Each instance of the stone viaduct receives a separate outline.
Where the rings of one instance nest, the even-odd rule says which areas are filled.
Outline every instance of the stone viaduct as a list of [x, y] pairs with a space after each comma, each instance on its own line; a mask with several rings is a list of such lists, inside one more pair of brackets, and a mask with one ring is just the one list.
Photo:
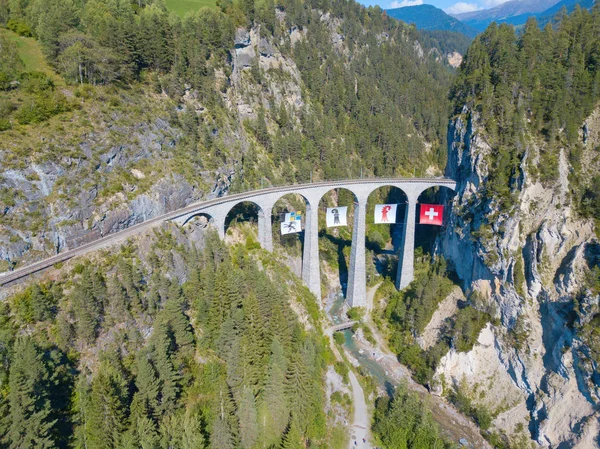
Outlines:
[[276, 202], [284, 196], [290, 194], [302, 195], [306, 203], [302, 274], [303, 281], [317, 298], [321, 300], [321, 290], [318, 233], [318, 209], [321, 198], [330, 191], [337, 188], [347, 189], [355, 195], [354, 222], [347, 290], [347, 300], [351, 306], [366, 306], [366, 256], [365, 252], [366, 208], [369, 195], [379, 188], [389, 186], [396, 187], [405, 193], [408, 201], [405, 220], [405, 234], [401, 253], [402, 261], [398, 266], [396, 285], [399, 289], [406, 287], [414, 279], [414, 240], [416, 217], [416, 206], [419, 196], [427, 189], [440, 186], [455, 189], [455, 181], [447, 179], [400, 179], [396, 178], [384, 179], [378, 178], [329, 182], [322, 182], [261, 190], [229, 197], [223, 197], [223, 201], [217, 204], [204, 206], [200, 204], [196, 210], [187, 211], [171, 219], [179, 224], [184, 225], [195, 216], [203, 215], [210, 219], [223, 239], [225, 235], [225, 221], [228, 214], [236, 205], [245, 202], [253, 202], [258, 208], [258, 236], [260, 244], [264, 249], [272, 251], [272, 210]]
[[7, 273], [0, 273], [0, 285], [5, 285], [36, 272], [43, 270], [55, 264], [118, 242], [166, 221], [172, 221], [182, 226], [197, 216], [206, 216], [216, 228], [222, 239], [225, 235], [225, 223], [227, 216], [236, 205], [246, 202], [253, 202], [258, 208], [258, 235], [261, 247], [272, 252], [272, 210], [276, 202], [284, 196], [290, 194], [297, 194], [303, 197], [306, 203], [302, 274], [303, 281], [317, 298], [321, 300], [320, 267], [318, 237], [318, 209], [321, 198], [331, 190], [342, 188], [351, 191], [355, 196], [354, 222], [347, 290], [347, 300], [351, 306], [366, 306], [366, 257], [365, 250], [366, 208], [369, 194], [382, 187], [395, 187], [403, 191], [407, 198], [407, 204], [405, 220], [405, 232], [396, 281], [397, 288], [402, 289], [412, 282], [414, 275], [414, 242], [417, 200], [424, 191], [433, 187], [444, 187], [454, 190], [456, 186], [455, 180], [441, 178], [374, 178], [368, 179], [330, 181], [279, 187], [274, 187], [243, 193], [230, 195], [192, 204], [183, 208], [138, 224], [119, 232]]

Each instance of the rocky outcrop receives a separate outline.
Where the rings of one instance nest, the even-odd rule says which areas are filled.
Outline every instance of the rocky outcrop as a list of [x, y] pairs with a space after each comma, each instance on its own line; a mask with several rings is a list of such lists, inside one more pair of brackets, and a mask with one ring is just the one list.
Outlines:
[[[54, 137], [41, 137], [48, 143], [48, 147], [57, 146], [64, 156], [39, 160], [31, 157], [32, 163], [22, 166], [8, 167], [0, 172], [0, 186], [2, 210], [0, 217], [0, 271], [8, 270], [17, 263], [27, 263], [80, 245], [181, 207], [201, 198], [221, 195], [228, 187], [231, 175], [225, 170], [198, 173], [198, 182], [191, 183], [180, 175], [162, 170], [158, 161], [171, 157], [169, 151], [178, 139], [179, 131], [158, 116], [152, 123], [128, 125], [110, 125], [105, 129], [100, 128], [94, 133], [89, 133], [76, 149]], [[110, 133], [125, 136], [120, 144], [115, 145]], [[110, 193], [111, 183], [115, 186], [115, 193]], [[203, 185], [212, 186], [205, 189], [197, 189]], [[0, 148], [0, 154], [7, 150]]]
[[[235, 47], [232, 51], [232, 73], [229, 80], [229, 87], [223, 96], [225, 103], [232, 113], [237, 114], [240, 123], [246, 120], [256, 121], [260, 107], [267, 111], [275, 105], [278, 109], [284, 104], [294, 118], [295, 112], [300, 110], [304, 105], [301, 88], [301, 79], [300, 72], [291, 58], [284, 57], [277, 47], [268, 39], [260, 34], [260, 27], [254, 27], [248, 31], [244, 29], [238, 29], [236, 33]], [[259, 84], [255, 78], [257, 70], [262, 79]], [[289, 39], [294, 42], [293, 36], [295, 30], [290, 32]]]
[[[537, 164], [543, 143], [532, 142], [521, 163], [518, 183], [513, 194], [516, 200], [510, 210], [500, 211], [496, 200], [485, 196], [485, 185], [488, 180], [490, 159], [493, 155], [477, 113], [466, 108], [452, 121], [449, 130], [449, 155], [447, 175], [457, 180], [457, 191], [452, 201], [453, 212], [450, 224], [440, 240], [440, 251], [451, 262], [462, 281], [464, 290], [478, 293], [494, 312], [499, 325], [488, 324], [472, 351], [462, 354], [452, 351], [442, 359], [437, 372], [438, 379], [444, 379], [451, 387], [471, 390], [475, 402], [490, 409], [495, 417], [494, 425], [514, 439], [528, 437], [542, 447], [598, 447], [598, 440], [592, 433], [597, 432], [599, 389], [595, 362], [581, 363], [590, 350], [581, 339], [575, 319], [578, 313], [582, 320], [591, 319], [598, 310], [598, 301], [585, 286], [585, 274], [592, 264], [590, 255], [597, 246], [593, 223], [578, 216], [570, 198], [569, 175], [573, 171], [562, 149], [560, 153], [558, 179], [552, 184], [543, 184], [529, 174], [530, 163]], [[587, 135], [597, 135], [598, 129], [590, 130], [591, 118], [587, 125]], [[594, 151], [593, 146], [583, 142], [585, 154]]]

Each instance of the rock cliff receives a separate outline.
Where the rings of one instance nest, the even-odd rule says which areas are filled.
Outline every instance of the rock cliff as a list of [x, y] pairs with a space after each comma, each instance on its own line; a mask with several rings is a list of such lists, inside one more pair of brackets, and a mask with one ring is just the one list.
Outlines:
[[[467, 354], [452, 350], [442, 359], [435, 375], [450, 387], [470, 391], [471, 399], [477, 404], [490, 410], [494, 418], [493, 425], [515, 441], [533, 441], [541, 447], [598, 448], [600, 387], [594, 341], [586, 336], [586, 324], [597, 318], [599, 297], [589, 286], [587, 276], [598, 263], [598, 242], [593, 222], [580, 217], [571, 200], [570, 184], [574, 171], [562, 148], [559, 155], [557, 180], [543, 183], [533, 175], [544, 143], [532, 139], [520, 164], [518, 180], [512, 193], [515, 200], [509, 209], [500, 210], [497, 199], [486, 196], [492, 150], [477, 112], [465, 107], [461, 114], [451, 120], [449, 131], [449, 155], [447, 175], [458, 180], [456, 195], [452, 199], [453, 215], [439, 242], [439, 251], [453, 264], [467, 294], [477, 297], [495, 317], [481, 333], [477, 345]], [[581, 143], [587, 170], [598, 170], [597, 148], [600, 126], [597, 110], [582, 126]]]

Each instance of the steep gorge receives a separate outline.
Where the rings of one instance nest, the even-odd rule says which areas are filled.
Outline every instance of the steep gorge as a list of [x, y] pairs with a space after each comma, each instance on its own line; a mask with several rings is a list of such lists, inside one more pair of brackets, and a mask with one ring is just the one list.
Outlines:
[[[453, 198], [450, 222], [438, 241], [438, 252], [444, 255], [458, 275], [469, 302], [490, 314], [492, 320], [483, 328], [473, 349], [462, 353], [453, 348], [438, 362], [434, 384], [464, 392], [472, 402], [492, 412], [492, 427], [508, 435], [514, 444], [561, 448], [566, 447], [587, 448], [598, 447], [600, 383], [597, 354], [597, 328], [599, 307], [597, 222], [585, 205], [600, 168], [599, 147], [600, 126], [596, 92], [598, 77], [593, 66], [578, 63], [574, 53], [586, 47], [578, 40], [583, 36], [574, 32], [583, 23], [598, 23], [598, 8], [592, 14], [578, 13], [560, 25], [552, 38], [551, 29], [544, 30], [549, 52], [541, 51], [541, 32], [530, 22], [524, 35], [512, 39], [510, 28], [491, 26], [470, 49], [455, 87], [456, 114], [450, 119], [447, 175], [457, 180], [457, 193]], [[539, 104], [546, 65], [555, 64], [552, 70], [564, 77], [555, 78], [555, 96], [546, 92], [545, 105]], [[571, 92], [570, 77], [586, 71], [588, 84], [582, 84], [580, 93]], [[573, 113], [567, 112], [587, 89], [591, 89], [584, 103]], [[519, 64], [537, 64], [536, 72], [520, 72]], [[552, 53], [554, 44], [570, 50], [565, 54]], [[538, 47], [537, 62], [529, 59], [531, 47]], [[549, 115], [539, 112], [548, 107]]]
[[[590, 288], [585, 274], [597, 263], [598, 242], [592, 221], [579, 217], [569, 199], [568, 174], [572, 169], [563, 154], [560, 164], [561, 177], [550, 185], [544, 185], [530, 177], [526, 158], [521, 165], [522, 181], [513, 212], [498, 214], [487, 232], [482, 232], [484, 215], [469, 213], [473, 204], [482, 201], [482, 193], [488, 174], [488, 165], [491, 149], [486, 142], [486, 133], [476, 113], [465, 108], [464, 113], [452, 120], [448, 172], [459, 180], [457, 194], [453, 201], [453, 215], [447, 231], [440, 239], [440, 252], [450, 261], [463, 282], [463, 289], [472, 294], [478, 292], [495, 313], [497, 324], [487, 326], [479, 336], [478, 344], [468, 353], [451, 352], [442, 359], [436, 373], [454, 385], [473, 390], [475, 401], [494, 410], [496, 426], [510, 434], [528, 434], [542, 446], [560, 447], [561, 443], [574, 447], [588, 448], [597, 445], [598, 421], [597, 402], [599, 398], [597, 363], [590, 355], [590, 349], [581, 335], [581, 327], [592, 320], [598, 312], [599, 295]], [[584, 147], [584, 155], [597, 163], [596, 142], [591, 138]], [[535, 161], [538, 149], [534, 143], [527, 156]], [[593, 133], [600, 131], [588, 121]]]

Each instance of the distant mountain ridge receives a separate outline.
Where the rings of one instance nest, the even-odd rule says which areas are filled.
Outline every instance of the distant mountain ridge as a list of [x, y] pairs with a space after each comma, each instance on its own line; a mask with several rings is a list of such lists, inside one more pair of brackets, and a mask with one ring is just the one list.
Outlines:
[[561, 0], [512, 0], [501, 4], [492, 8], [469, 12], [458, 14], [452, 14], [450, 15], [465, 23], [484, 21], [489, 20], [490, 22], [496, 20], [524, 14], [538, 13], [546, 10]]
[[541, 27], [548, 22], [564, 7], [569, 14], [578, 5], [584, 8], [590, 8], [594, 5], [595, 0], [513, 0], [489, 9], [451, 15], [467, 25], [476, 29], [480, 32], [486, 29], [491, 22], [506, 23], [516, 26], [524, 25], [529, 17], [534, 16], [538, 21]]
[[417, 29], [429, 31], [435, 30], [450, 31], [461, 33], [473, 39], [479, 32], [478, 30], [469, 25], [464, 23], [432, 5], [424, 4], [422, 5], [412, 6], [385, 10], [387, 15], [404, 22], [414, 24]]
[[550, 8], [537, 15], [537, 16], [541, 18], [550, 16], [551, 17], [558, 13], [564, 6], [569, 14], [578, 5], [583, 8], [591, 8], [594, 4], [596, 0], [561, 0]]

